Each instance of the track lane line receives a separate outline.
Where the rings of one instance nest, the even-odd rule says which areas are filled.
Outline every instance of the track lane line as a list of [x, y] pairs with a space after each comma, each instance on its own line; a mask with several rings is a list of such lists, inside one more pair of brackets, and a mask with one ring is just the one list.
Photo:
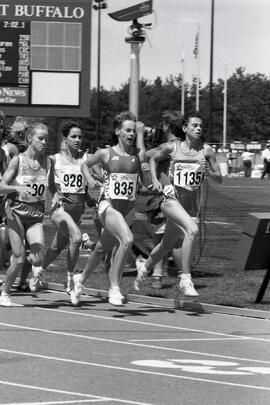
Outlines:
[[[88, 400], [77, 400], [76, 403], [82, 402], [105, 401], [105, 402], [110, 401], [123, 404], [140, 405], [152, 405], [154, 404], [148, 403], [129, 400], [124, 400], [117, 398], [101, 396], [98, 396], [90, 394], [86, 394], [69, 391], [61, 390], [50, 388], [38, 386], [30, 385], [26, 384], [14, 383], [8, 381], [0, 380], [0, 384], [9, 386], [13, 386], [23, 388], [27, 388], [32, 390], [36, 390], [54, 393], [85, 397]], [[9, 403], [6, 405], [24, 405], [22, 404], [15, 403], [13, 404]], [[33, 355], [30, 356], [37, 357], [43, 357], [45, 356]], [[38, 402], [39, 405], [43, 405], [43, 402]], [[26, 405], [34, 405], [32, 402]], [[49, 402], [55, 404], [58, 402]], [[17, 352], [18, 354], [21, 352]], [[26, 355], [28, 354], [23, 354]], [[64, 403], [66, 402], [61, 402]], [[5, 404], [0, 404], [3, 405]]]
[[177, 326], [160, 324], [149, 322], [137, 321], [128, 319], [114, 318], [106, 316], [102, 316], [93, 314], [87, 314], [80, 312], [76, 311], [62, 310], [51, 308], [46, 308], [34, 307], [37, 309], [43, 311], [51, 311], [70, 314], [73, 316], [75, 314], [79, 316], [89, 317], [114, 321], [124, 322], [149, 326], [153, 326], [168, 329], [178, 330], [209, 334], [210, 335], [229, 337], [236, 338], [243, 338], [243, 340], [248, 340], [261, 341], [265, 342], [270, 343], [270, 339], [256, 338], [248, 336], [235, 335], [219, 332], [206, 331], [201, 329], [197, 329], [181, 327]]
[[[13, 354], [30, 357], [39, 358], [45, 360], [49, 360], [80, 365], [109, 369], [120, 371], [129, 372], [135, 374], [140, 374], [163, 377], [202, 382], [235, 387], [252, 389], [264, 391], [270, 391], [270, 387], [266, 387], [262, 386], [252, 385], [236, 383], [224, 381], [184, 376], [161, 372], [156, 372], [125, 367], [115, 366], [104, 364], [69, 359], [52, 356], [41, 355], [39, 354], [8, 350], [1, 349], [1, 351]], [[137, 402], [128, 402], [134, 404]], [[88, 396], [83, 394], [78, 394], [81, 395]], [[118, 401], [122, 403], [124, 401]], [[51, 389], [48, 390], [51, 391]]]
[[[152, 345], [132, 342], [128, 341], [123, 341], [111, 339], [99, 338], [91, 336], [84, 335], [78, 334], [45, 329], [30, 327], [4, 323], [0, 323], [0, 325], [8, 326], [19, 329], [30, 330], [38, 332], [46, 333], [50, 334], [76, 338], [89, 340], [109, 343], [126, 345], [127, 346], [133, 346], [146, 348], [150, 348], [156, 350], [181, 353], [185, 353], [204, 356], [219, 358], [227, 359], [231, 359], [239, 361], [244, 361], [248, 362], [266, 364], [270, 364], [270, 361], [251, 359], [241, 358], [233, 356], [228, 356], [216, 354], [208, 353], [197, 351], [193, 351], [181, 349], [159, 346]], [[5, 349], [0, 349], [0, 351], [5, 351]]]

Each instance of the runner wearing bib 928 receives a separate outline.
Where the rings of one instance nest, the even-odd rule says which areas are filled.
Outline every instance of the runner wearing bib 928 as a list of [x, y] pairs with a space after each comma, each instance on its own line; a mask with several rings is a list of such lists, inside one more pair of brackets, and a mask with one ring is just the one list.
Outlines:
[[78, 305], [80, 301], [80, 297], [84, 283], [90, 274], [96, 267], [104, 255], [104, 252], [112, 252], [111, 266], [108, 274], [110, 286], [109, 293], [109, 303], [113, 305], [122, 305], [124, 298], [120, 291], [120, 283], [121, 275], [125, 265], [127, 257], [133, 243], [133, 235], [130, 229], [135, 213], [135, 202], [137, 190], [138, 179], [140, 175], [143, 182], [147, 187], [151, 184], [151, 180], [149, 166], [143, 164], [146, 158], [143, 148], [138, 152], [134, 145], [137, 133], [140, 137], [144, 130], [143, 124], [136, 121], [135, 115], [130, 112], [123, 112], [116, 116], [113, 123], [114, 131], [119, 141], [115, 146], [98, 150], [94, 155], [89, 155], [87, 160], [82, 166], [82, 170], [88, 181], [89, 173], [89, 169], [96, 164], [101, 164], [103, 168], [103, 185], [99, 201], [98, 210], [98, 217], [103, 227], [100, 238], [94, 250], [89, 256], [87, 264], [82, 273], [74, 275], [74, 291], [71, 292], [71, 298], [73, 305]]
[[37, 290], [44, 271], [68, 244], [67, 261], [67, 278], [65, 285], [67, 293], [71, 292], [73, 271], [78, 259], [82, 236], [79, 226], [85, 206], [86, 198], [86, 181], [81, 170], [81, 165], [85, 159], [80, 149], [82, 141], [82, 131], [78, 123], [74, 122], [67, 122], [62, 129], [62, 133], [64, 141], [64, 149], [52, 156], [53, 183], [52, 188], [54, 189], [51, 210], [51, 221], [56, 225], [57, 229], [51, 245], [46, 251], [43, 267], [33, 269], [34, 276], [30, 281], [30, 288], [32, 292]]
[[[151, 155], [150, 162], [150, 166], [153, 182], [153, 191], [164, 194], [160, 207], [167, 220], [166, 228], [161, 242], [154, 248], [145, 262], [140, 262], [138, 268], [138, 273], [134, 283], [134, 288], [138, 291], [142, 282], [156, 263], [160, 260], [175, 246], [183, 233], [181, 265], [182, 265], [182, 272], [185, 273], [190, 281], [192, 251], [194, 240], [198, 232], [198, 225], [199, 207], [198, 203], [199, 197], [199, 190], [203, 180], [207, 175], [220, 184], [223, 181], [220, 170], [215, 158], [214, 152], [210, 146], [206, 144], [202, 136], [202, 119], [198, 112], [188, 114], [184, 117], [182, 125], [182, 139], [160, 145]], [[161, 184], [157, 177], [157, 163], [170, 158], [169, 176], [166, 184]]]

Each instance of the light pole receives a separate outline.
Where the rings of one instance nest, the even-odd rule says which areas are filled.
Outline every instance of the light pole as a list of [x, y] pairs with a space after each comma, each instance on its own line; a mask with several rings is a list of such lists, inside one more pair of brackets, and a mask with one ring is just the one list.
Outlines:
[[209, 141], [212, 141], [213, 137], [213, 63], [214, 43], [214, 11], [215, 1], [211, 0], [211, 25], [210, 46], [210, 72], [209, 93], [209, 132], [210, 134]]
[[97, 11], [98, 11], [98, 33], [97, 54], [97, 115], [96, 136], [96, 141], [99, 141], [100, 137], [100, 52], [101, 46], [100, 48], [101, 42], [101, 10], [107, 8], [106, 0], [94, 0], [96, 4], [93, 5], [93, 9]]

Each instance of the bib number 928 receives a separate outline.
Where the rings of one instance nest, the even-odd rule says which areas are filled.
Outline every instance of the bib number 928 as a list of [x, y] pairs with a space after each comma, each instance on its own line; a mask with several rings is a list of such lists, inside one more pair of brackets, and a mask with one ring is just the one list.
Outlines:
[[83, 176], [80, 174], [77, 175], [77, 176], [74, 174], [64, 174], [63, 178], [63, 182], [66, 188], [67, 187], [74, 187], [78, 188], [82, 187], [83, 181]]

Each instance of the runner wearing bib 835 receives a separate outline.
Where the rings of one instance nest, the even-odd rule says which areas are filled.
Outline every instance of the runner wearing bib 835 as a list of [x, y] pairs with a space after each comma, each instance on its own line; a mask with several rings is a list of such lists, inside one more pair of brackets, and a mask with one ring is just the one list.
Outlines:
[[[161, 241], [152, 251], [146, 262], [140, 262], [138, 269], [138, 273], [134, 283], [134, 288], [139, 291], [140, 285], [156, 263], [168, 253], [176, 244], [183, 233], [182, 252], [182, 272], [187, 274], [190, 279], [191, 267], [192, 251], [194, 240], [198, 232], [198, 224], [197, 226], [199, 212], [198, 197], [198, 191], [205, 176], [209, 176], [218, 183], [222, 183], [222, 176], [213, 151], [211, 147], [205, 143], [202, 134], [202, 119], [198, 112], [193, 112], [184, 117], [182, 127], [183, 139], [175, 142], [168, 142], [160, 146], [152, 155], [150, 159], [150, 166], [153, 182], [153, 190], [157, 192], [163, 193], [164, 196], [161, 202], [161, 209], [167, 219], [166, 229], [163, 237]], [[158, 180], [156, 167], [158, 162], [170, 158], [170, 165], [168, 183], [163, 187]]]
[[44, 271], [68, 244], [67, 263], [67, 280], [65, 284], [67, 293], [70, 293], [74, 268], [78, 259], [82, 236], [79, 226], [85, 206], [86, 196], [86, 181], [81, 171], [81, 165], [85, 159], [80, 149], [82, 141], [82, 131], [78, 123], [74, 122], [68, 122], [62, 127], [62, 132], [65, 148], [58, 153], [52, 156], [52, 168], [54, 180], [52, 187], [54, 190], [51, 209], [51, 221], [56, 225], [57, 230], [53, 239], [51, 247], [46, 250], [43, 267], [37, 268], [33, 268], [33, 277], [30, 281], [30, 288], [32, 292], [37, 290]]
[[130, 229], [135, 211], [135, 202], [137, 190], [138, 177], [141, 176], [143, 183], [147, 186], [151, 184], [149, 165], [147, 174], [147, 167], [142, 164], [146, 158], [143, 148], [139, 152], [134, 146], [136, 135], [144, 131], [144, 127], [142, 123], [136, 121], [135, 115], [130, 112], [123, 112], [116, 116], [113, 123], [114, 130], [118, 140], [115, 146], [98, 150], [94, 155], [89, 155], [87, 160], [82, 166], [82, 170], [88, 181], [89, 174], [89, 168], [97, 164], [101, 164], [103, 168], [103, 185], [98, 207], [98, 217], [103, 227], [100, 238], [94, 250], [89, 256], [87, 264], [82, 274], [74, 274], [74, 291], [71, 292], [71, 300], [74, 305], [78, 305], [84, 282], [95, 268], [103, 257], [105, 252], [112, 252], [111, 266], [108, 274], [110, 286], [109, 293], [109, 302], [113, 305], [122, 305], [124, 298], [120, 291], [120, 283], [121, 275], [125, 265], [127, 257], [133, 243], [133, 235]]

